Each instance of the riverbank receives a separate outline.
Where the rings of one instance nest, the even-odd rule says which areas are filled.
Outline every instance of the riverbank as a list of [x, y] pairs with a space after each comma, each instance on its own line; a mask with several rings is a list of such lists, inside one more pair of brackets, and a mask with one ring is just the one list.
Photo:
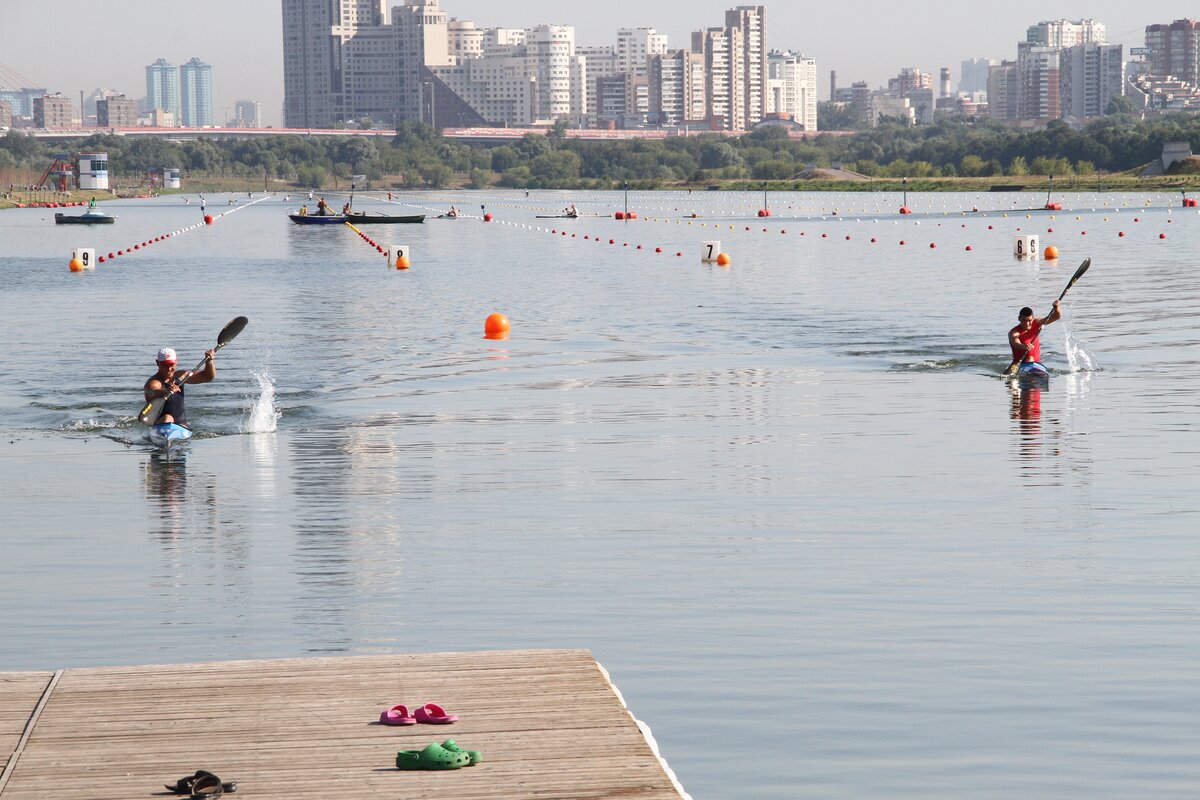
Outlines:
[[[902, 179], [892, 178], [825, 179], [821, 177], [776, 181], [758, 181], [738, 179], [697, 182], [640, 182], [629, 187], [641, 191], [848, 192], [862, 193], [903, 192], [977, 193], [1006, 192], [1175, 192], [1191, 195], [1200, 194], [1200, 179], [1196, 176], [1159, 176], [1141, 177], [1128, 173], [1062, 178], [1043, 176]], [[98, 203], [113, 199], [174, 194], [192, 195], [209, 194], [216, 203], [225, 194], [294, 193], [308, 190], [294, 182], [276, 179], [233, 177], [185, 177], [183, 188], [177, 190], [140, 187], [120, 187], [112, 191], [73, 190], [65, 193], [46, 190], [14, 191], [0, 199], [0, 209], [32, 206], [47, 207], [51, 203], [85, 205], [93, 195]], [[405, 191], [403, 176], [384, 176], [362, 191]], [[598, 188], [621, 189], [625, 184], [615, 181], [599, 188], [589, 181], [584, 185], [562, 186], [561, 191], [586, 191]], [[445, 187], [428, 187], [426, 191], [468, 190], [466, 176]], [[329, 193], [348, 192], [349, 186], [325, 186], [316, 191]]]

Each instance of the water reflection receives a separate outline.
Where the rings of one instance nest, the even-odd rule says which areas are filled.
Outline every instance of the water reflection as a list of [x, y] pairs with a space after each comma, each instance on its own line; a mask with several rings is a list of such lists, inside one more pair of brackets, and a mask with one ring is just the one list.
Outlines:
[[[1049, 383], [1020, 380], [1011, 383], [1009, 414], [1013, 421], [1021, 476], [1031, 485], [1057, 486], [1069, 482], [1078, 485], [1090, 485], [1093, 475], [1093, 466], [1086, 428], [1089, 410], [1087, 399], [1093, 373], [1070, 373], [1055, 380], [1055, 394], [1050, 394]], [[1056, 406], [1050, 399], [1057, 399], [1061, 388], [1061, 406]]]
[[1057, 445], [1047, 448], [1043, 425], [1055, 426], [1057, 421], [1053, 418], [1043, 419], [1042, 396], [1045, 385], [1037, 381], [1016, 380], [1010, 383], [1010, 418], [1015, 422], [1014, 431], [1017, 436], [1017, 448], [1021, 477], [1027, 479], [1036, 478], [1034, 484], [1043, 484], [1043, 466], [1040, 462], [1045, 455], [1058, 456]]

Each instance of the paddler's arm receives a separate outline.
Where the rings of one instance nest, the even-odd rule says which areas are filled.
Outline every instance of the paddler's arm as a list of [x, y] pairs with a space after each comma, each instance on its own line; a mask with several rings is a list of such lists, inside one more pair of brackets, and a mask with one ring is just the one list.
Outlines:
[[1012, 345], [1014, 353], [1023, 353], [1020, 357], [1014, 356], [1014, 360], [1010, 366], [1009, 371], [1028, 358], [1031, 347], [1020, 341], [1019, 334], [1019, 329], [1015, 329], [1009, 332], [1010, 344]]
[[160, 398], [168, 397], [171, 394], [178, 391], [178, 387], [172, 382], [165, 384], [155, 378], [151, 378], [144, 386], [144, 394], [147, 402]]
[[1046, 317], [1042, 319], [1042, 326], [1048, 325], [1061, 318], [1060, 301], [1056, 299], [1053, 304], [1053, 309]]
[[206, 361], [204, 367], [188, 376], [184, 383], [191, 384], [203, 384], [211, 381], [216, 378], [215, 359], [215, 349], [209, 349], [206, 353]]

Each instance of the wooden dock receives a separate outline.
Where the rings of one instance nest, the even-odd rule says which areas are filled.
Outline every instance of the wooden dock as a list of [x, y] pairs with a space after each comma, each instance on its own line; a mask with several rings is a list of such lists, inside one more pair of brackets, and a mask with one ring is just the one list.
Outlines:
[[[0, 796], [5, 800], [123, 800], [173, 796], [163, 786], [203, 768], [239, 785], [233, 798], [352, 800], [359, 798], [501, 800], [506, 798], [679, 800], [688, 797], [588, 650], [529, 650], [249, 661], [84, 669], [0, 674]], [[421, 748], [448, 738], [484, 754], [481, 764], [449, 771], [400, 771], [395, 768], [396, 750]], [[378, 713], [400, 702], [412, 708], [434, 701], [460, 720], [451, 725], [382, 726]]]

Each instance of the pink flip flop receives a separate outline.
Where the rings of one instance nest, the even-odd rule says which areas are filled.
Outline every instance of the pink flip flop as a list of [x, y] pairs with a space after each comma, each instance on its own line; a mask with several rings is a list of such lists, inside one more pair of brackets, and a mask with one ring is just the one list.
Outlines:
[[381, 724], [394, 726], [413, 725], [417, 723], [417, 719], [409, 714], [407, 707], [403, 705], [396, 705], [380, 714], [379, 720]]
[[427, 724], [449, 724], [457, 721], [458, 717], [454, 715], [450, 715], [446, 714], [443, 708], [436, 704], [432, 703], [428, 703], [415, 710], [415, 721]]

